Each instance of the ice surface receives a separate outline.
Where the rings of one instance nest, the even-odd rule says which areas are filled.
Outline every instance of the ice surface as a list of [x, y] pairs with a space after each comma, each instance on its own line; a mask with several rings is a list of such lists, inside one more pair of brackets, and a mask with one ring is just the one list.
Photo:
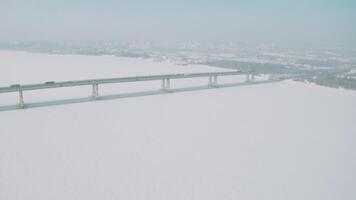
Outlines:
[[[355, 141], [356, 96], [354, 92], [328, 88], [289, 81], [275, 83], [257, 84], [197, 91], [117, 99], [113, 100], [0, 112], [0, 200], [17, 200], [140, 199], [164, 200], [169, 199], [235, 199], [308, 199], [313, 200], [356, 199], [355, 187], [356, 183], [356, 148]], [[213, 70], [222, 70], [201, 66], [177, 66], [171, 63], [161, 63], [148, 60], [110, 57], [70, 56], [6, 52], [0, 52], [0, 85], [5, 86], [15, 83], [27, 83], [64, 80], [150, 74], [195, 72]], [[90, 95], [90, 88], [60, 89], [54, 92], [40, 91], [25, 95], [25, 100], [32, 101], [43, 100], [71, 95]], [[108, 85], [103, 88], [107, 93], [128, 92], [134, 90], [159, 89], [160, 82], [147, 82], [139, 85], [125, 84]], [[184, 87], [207, 84], [207, 79], [172, 81], [172, 87]], [[16, 97], [0, 95], [0, 104], [16, 101]], [[231, 82], [243, 79], [231, 77], [220, 81]]]

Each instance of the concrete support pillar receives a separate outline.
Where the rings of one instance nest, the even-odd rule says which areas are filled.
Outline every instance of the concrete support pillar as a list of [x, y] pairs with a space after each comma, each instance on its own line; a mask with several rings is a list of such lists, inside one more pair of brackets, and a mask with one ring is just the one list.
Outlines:
[[161, 90], [166, 92], [170, 91], [170, 79], [166, 78], [168, 79], [162, 79], [162, 85]]
[[19, 90], [19, 106], [20, 108], [24, 108], [25, 106], [23, 95], [23, 91], [21, 90]]
[[209, 76], [209, 80], [208, 85], [210, 87], [216, 87], [218, 83], [217, 78], [217, 76], [215, 75], [213, 76]]
[[93, 84], [92, 87], [92, 96], [94, 99], [99, 97], [99, 85], [97, 84]]
[[170, 88], [170, 79], [166, 79], [166, 90], [169, 90]]
[[274, 74], [269, 74], [269, 80], [272, 81], [278, 81], [279, 79], [278, 75]]
[[213, 81], [214, 86], [217, 86], [218, 84], [218, 80], [216, 75], [215, 74]]
[[208, 82], [208, 86], [211, 87], [213, 87], [213, 80], [212, 82], [213, 78], [212, 76], [209, 76]]
[[161, 90], [165, 90], [166, 85], [166, 81], [167, 80], [163, 79], [162, 80]]
[[250, 74], [246, 74], [246, 78], [245, 82], [248, 83], [250, 82]]
[[251, 74], [251, 77], [250, 82], [254, 82], [255, 80], [255, 75], [253, 74]]

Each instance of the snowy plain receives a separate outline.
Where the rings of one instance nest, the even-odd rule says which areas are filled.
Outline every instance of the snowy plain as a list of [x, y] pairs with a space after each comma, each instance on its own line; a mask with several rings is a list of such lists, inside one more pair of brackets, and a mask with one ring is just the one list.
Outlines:
[[[111, 95], [127, 93], [135, 93], [129, 98], [125, 96], [108, 100], [32, 108], [21, 110], [0, 111], [0, 200], [22, 200], [135, 199], [169, 200], [194, 199], [204, 200], [215, 199], [245, 199], [249, 200], [266, 199], [300, 199], [307, 200], [356, 199], [355, 187], [356, 183], [356, 95], [354, 91], [339, 90], [291, 81], [287, 81], [247, 85], [243, 84], [213, 89], [199, 88], [207, 83], [207, 79], [172, 80], [172, 88], [188, 88], [179, 92], [145, 95], [144, 91], [159, 90], [161, 83], [156, 81], [101, 86], [101, 95]], [[224, 70], [205, 66], [179, 66], [169, 62], [155, 62], [151, 60], [104, 56], [56, 55], [0, 51], [0, 87], [18, 83], [24, 84], [45, 82], [158, 74], [202, 72]], [[29, 92], [25, 93], [25, 102], [52, 101], [60, 99], [90, 96], [91, 87], [79, 87]], [[18, 103], [17, 94], [0, 94], [0, 106]], [[228, 77], [219, 79], [219, 83], [243, 82], [244, 77]], [[190, 90], [191, 86], [199, 89]]]

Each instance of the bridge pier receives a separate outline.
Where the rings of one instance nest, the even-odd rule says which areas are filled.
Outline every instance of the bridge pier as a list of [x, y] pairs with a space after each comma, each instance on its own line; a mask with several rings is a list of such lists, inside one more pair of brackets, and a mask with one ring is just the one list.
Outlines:
[[278, 81], [279, 79], [278, 75], [274, 74], [269, 74], [269, 77], [268, 77], [270, 81]]
[[255, 74], [246, 74], [246, 78], [245, 82], [248, 83], [253, 83], [255, 80]]
[[165, 81], [165, 79], [162, 79], [161, 90], [164, 90], [166, 86]]
[[216, 75], [213, 77], [213, 83], [215, 87], [218, 85], [218, 79]]
[[93, 84], [92, 87], [92, 97], [95, 99], [99, 97], [99, 85], [97, 84]]
[[170, 90], [170, 79], [166, 79], [166, 89], [169, 90]]
[[23, 91], [21, 90], [19, 90], [19, 107], [23, 109], [25, 106], [23, 94]]
[[250, 82], [250, 74], [246, 74], [246, 78], [245, 82], [248, 83]]
[[209, 76], [209, 80], [208, 85], [210, 87], [216, 87], [218, 84], [218, 80], [216, 75], [212, 76]]
[[166, 79], [162, 79], [162, 86], [161, 90], [167, 92], [169, 92], [171, 88], [170, 87], [170, 79], [168, 78]]
[[251, 77], [250, 82], [254, 82], [255, 80], [255, 75], [253, 74], [251, 74]]

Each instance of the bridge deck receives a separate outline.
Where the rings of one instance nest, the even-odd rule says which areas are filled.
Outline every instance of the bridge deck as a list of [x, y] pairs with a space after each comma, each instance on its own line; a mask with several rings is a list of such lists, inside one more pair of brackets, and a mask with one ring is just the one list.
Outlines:
[[233, 71], [229, 72], [219, 72], [197, 73], [175, 74], [158, 75], [146, 76], [125, 77], [117, 78], [99, 79], [79, 80], [75, 81], [55, 82], [49, 82], [38, 84], [21, 85], [17, 84], [18, 85], [12, 85], [8, 87], [0, 87], [0, 93], [18, 92], [21, 91], [34, 90], [54, 88], [67, 87], [71, 87], [88, 85], [116, 83], [134, 82], [145, 81], [159, 80], [172, 79], [195, 78], [200, 77], [209, 77], [224, 76], [239, 75], [244, 74], [240, 71]]
[[162, 86], [161, 90], [164, 92], [168, 92], [172, 91], [170, 88], [170, 80], [173, 79], [198, 78], [201, 77], [208, 77], [208, 87], [216, 87], [218, 84], [217, 78], [220, 76], [226, 76], [241, 75], [246, 74], [246, 82], [254, 82], [255, 78], [253, 73], [251, 74], [247, 72], [237, 71], [228, 71], [226, 72], [216, 72], [196, 73], [174, 74], [156, 75], [146, 76], [124, 77], [118, 78], [96, 79], [81, 80], [73, 81], [57, 82], [49, 81], [44, 83], [23, 85], [18, 84], [7, 87], [0, 87], [0, 93], [18, 92], [19, 96], [18, 108], [22, 109], [26, 107], [24, 100], [24, 91], [46, 89], [68, 87], [83, 86], [88, 85], [92, 86], [92, 98], [96, 100], [99, 96], [99, 85], [104, 84], [117, 83], [138, 82], [143, 81], [147, 81], [162, 80]]

